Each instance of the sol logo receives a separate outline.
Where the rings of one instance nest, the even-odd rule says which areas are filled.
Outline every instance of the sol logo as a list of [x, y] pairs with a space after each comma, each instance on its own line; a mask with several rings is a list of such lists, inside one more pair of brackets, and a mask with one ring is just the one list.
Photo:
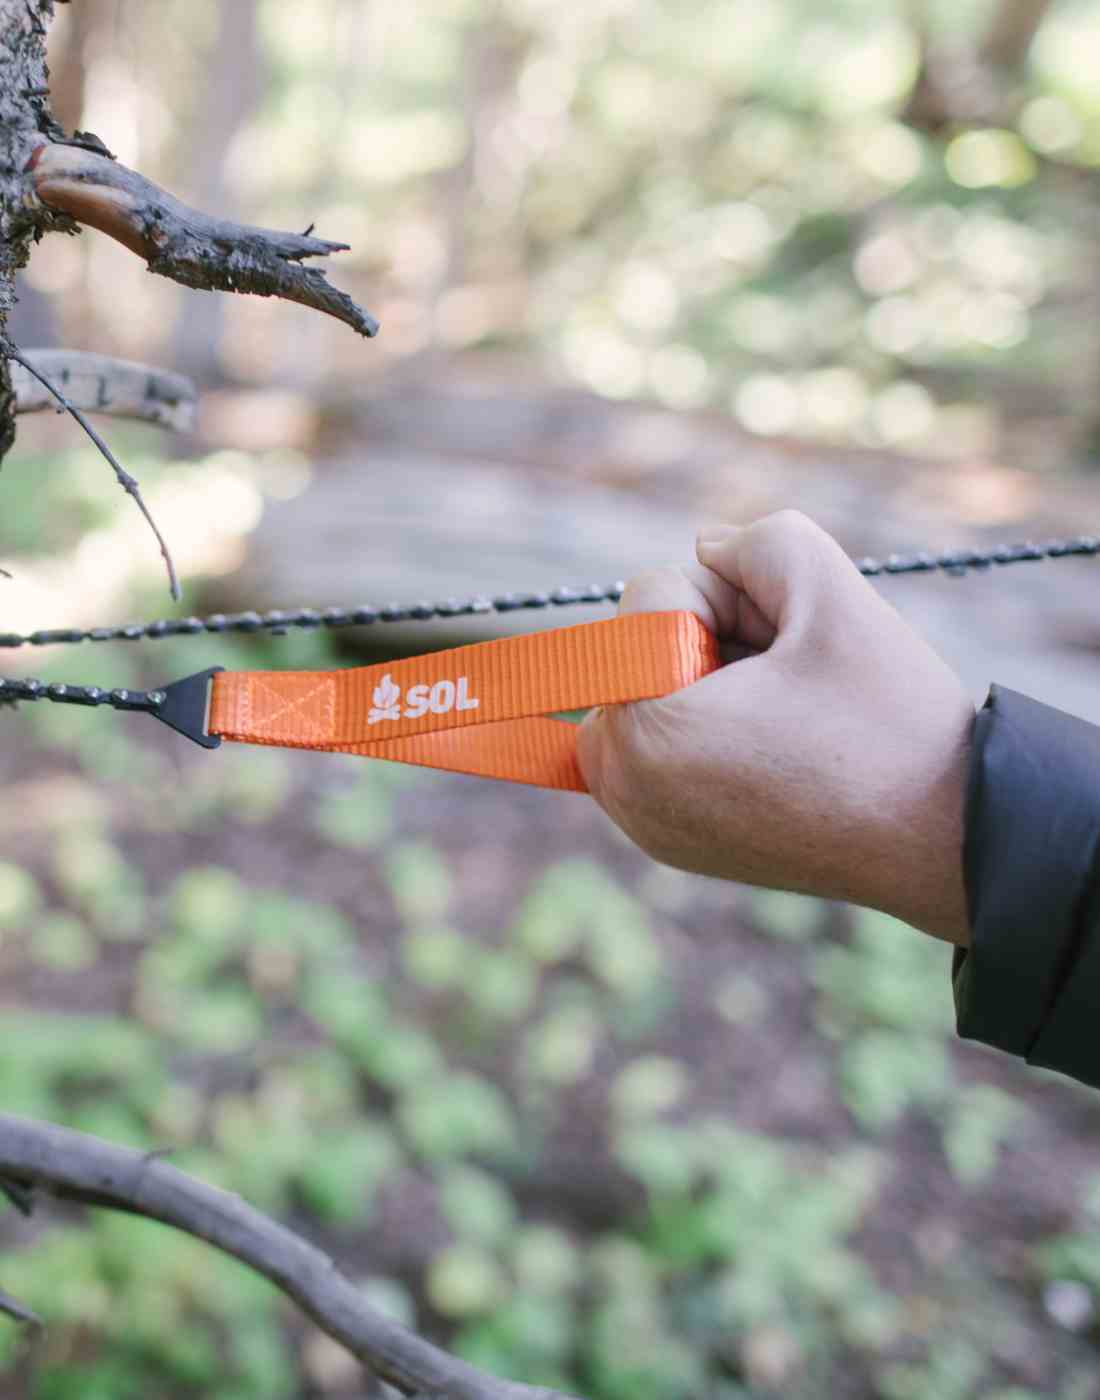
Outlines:
[[373, 704], [368, 716], [368, 724], [372, 725], [381, 721], [419, 718], [428, 713], [444, 714], [454, 710], [463, 711], [479, 708], [479, 698], [469, 696], [468, 678], [464, 676], [456, 680], [444, 679], [432, 684], [417, 684], [407, 688], [405, 709], [402, 709], [402, 692], [387, 672], [373, 692]]

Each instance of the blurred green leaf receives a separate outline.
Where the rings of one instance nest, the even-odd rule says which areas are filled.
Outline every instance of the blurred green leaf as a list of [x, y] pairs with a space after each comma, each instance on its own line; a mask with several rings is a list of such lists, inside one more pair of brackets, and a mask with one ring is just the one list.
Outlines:
[[206, 866], [188, 870], [177, 878], [168, 895], [168, 913], [171, 923], [178, 932], [210, 949], [222, 953], [233, 946], [243, 927], [248, 908], [248, 891], [238, 876], [226, 869], [216, 866]]
[[308, 1166], [300, 1177], [300, 1188], [306, 1201], [322, 1220], [345, 1225], [367, 1220], [375, 1194], [388, 1177], [400, 1167], [401, 1155], [390, 1133], [379, 1121], [368, 1127], [364, 1125], [336, 1134], [327, 1132], [310, 1157]]
[[399, 911], [405, 920], [422, 922], [444, 919], [452, 897], [452, 877], [449, 865], [442, 854], [425, 842], [407, 842], [391, 850], [385, 866], [392, 895]]
[[821, 901], [799, 894], [754, 888], [749, 891], [749, 909], [752, 922], [764, 932], [773, 937], [794, 942], [811, 942], [821, 929], [824, 907]]
[[995, 1169], [1001, 1147], [1009, 1141], [1013, 1133], [1029, 1116], [1027, 1110], [1015, 1098], [991, 1085], [980, 1084], [963, 1088], [952, 1103], [949, 1115], [943, 1127], [944, 1150], [956, 1179], [967, 1186], [978, 1186], [988, 1179]]
[[478, 1010], [487, 1016], [500, 1021], [514, 1021], [529, 1011], [533, 1005], [537, 989], [536, 970], [528, 959], [515, 951], [471, 948], [467, 953], [463, 970], [463, 982], [469, 999]]
[[458, 1071], [441, 1078], [435, 1077], [417, 1082], [401, 1097], [397, 1110], [398, 1121], [414, 1149], [429, 1160], [443, 1160], [476, 1154], [499, 1158], [509, 1155], [518, 1147], [518, 1127], [509, 1103], [493, 1084], [469, 1072]]
[[629, 1120], [647, 1119], [665, 1112], [680, 1103], [690, 1087], [690, 1081], [685, 1065], [666, 1056], [652, 1055], [636, 1059], [619, 1072], [611, 1088], [611, 1102], [613, 1110], [618, 1117]]
[[10, 863], [0, 863], [0, 929], [14, 928], [22, 924], [36, 912], [41, 903], [41, 895], [36, 881], [30, 873]]
[[453, 1165], [445, 1168], [439, 1176], [439, 1207], [443, 1217], [457, 1236], [478, 1241], [487, 1245], [502, 1245], [514, 1231], [518, 1209], [509, 1192], [494, 1178], [484, 1171], [469, 1165]]
[[35, 961], [60, 971], [75, 972], [84, 971], [95, 964], [99, 951], [97, 942], [84, 923], [74, 915], [56, 911], [37, 922], [33, 935], [31, 951]]
[[548, 1014], [526, 1032], [524, 1043], [524, 1069], [533, 1080], [561, 1084], [574, 1082], [587, 1072], [592, 1063], [600, 1033], [599, 1024], [593, 1012], [582, 1005], [566, 1006]]
[[894, 1126], [910, 1107], [935, 1105], [943, 1101], [950, 1087], [950, 1069], [944, 1045], [927, 1037], [883, 1030], [873, 1030], [862, 1033], [842, 1051], [840, 1063], [840, 1085], [845, 1101], [865, 1127], [880, 1132]]
[[370, 849], [380, 844], [390, 833], [392, 826], [392, 799], [388, 788], [380, 782], [362, 780], [350, 789], [325, 792], [319, 800], [313, 816], [313, 825], [319, 835], [336, 845], [352, 849]]
[[536, 1223], [522, 1226], [512, 1233], [512, 1263], [521, 1292], [541, 1295], [568, 1292], [578, 1286], [582, 1277], [582, 1265], [579, 1251], [565, 1232], [554, 1226]]
[[407, 933], [402, 941], [402, 957], [406, 971], [413, 980], [429, 988], [436, 989], [456, 986], [462, 982], [466, 974], [466, 965], [471, 951], [469, 943], [459, 934], [447, 928], [425, 928]]
[[506, 1290], [506, 1281], [494, 1256], [484, 1248], [471, 1243], [460, 1243], [447, 1247], [434, 1258], [429, 1266], [426, 1283], [427, 1296], [434, 1307], [445, 1316], [467, 1316], [486, 1312], [502, 1299]]

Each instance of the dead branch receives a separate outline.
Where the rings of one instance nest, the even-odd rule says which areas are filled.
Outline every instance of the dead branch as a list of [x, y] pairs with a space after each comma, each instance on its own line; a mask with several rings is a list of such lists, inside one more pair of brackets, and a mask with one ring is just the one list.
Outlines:
[[106, 233], [146, 260], [151, 271], [193, 288], [274, 296], [294, 301], [333, 316], [369, 338], [378, 332], [378, 322], [350, 298], [330, 285], [322, 271], [301, 266], [302, 260], [348, 249], [346, 244], [239, 224], [196, 212], [143, 176], [97, 150], [49, 140], [35, 148], [25, 169], [33, 193], [48, 209]]
[[0, 1313], [5, 1315], [22, 1324], [38, 1327], [42, 1326], [41, 1320], [34, 1312], [2, 1290], [0, 1288]]
[[166, 543], [150, 513], [141, 495], [138, 483], [119, 463], [108, 446], [79, 410], [9, 341], [0, 339], [0, 354], [20, 365], [43, 386], [55, 398], [62, 408], [73, 416], [113, 468], [119, 484], [134, 500], [157, 539], [168, 573], [172, 600], [179, 600], [181, 594], [175, 567]]
[[[197, 396], [194, 384], [184, 376], [134, 362], [97, 354], [69, 350], [25, 349], [21, 353], [40, 375], [59, 387], [73, 406], [85, 411], [149, 422], [181, 433], [193, 429]], [[12, 372], [17, 414], [32, 413], [57, 406], [53, 395], [36, 376], [17, 364]]]
[[406, 1396], [431, 1397], [435, 1400], [570, 1400], [556, 1392], [488, 1376], [422, 1339], [369, 1307], [354, 1284], [339, 1272], [332, 1260], [306, 1241], [252, 1208], [238, 1197], [188, 1177], [155, 1154], [146, 1154], [51, 1124], [0, 1114], [0, 1174], [31, 1182], [63, 1199], [121, 1210], [169, 1225], [204, 1241], [253, 1268], [295, 1301], [326, 1333], [348, 1349], [365, 1367]]

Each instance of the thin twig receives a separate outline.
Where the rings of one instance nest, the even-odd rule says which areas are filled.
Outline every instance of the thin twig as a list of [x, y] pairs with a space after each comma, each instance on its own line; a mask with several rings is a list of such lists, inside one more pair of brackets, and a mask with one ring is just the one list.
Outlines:
[[11, 1205], [22, 1214], [29, 1217], [33, 1213], [34, 1201], [33, 1186], [29, 1183], [10, 1179], [0, 1178], [0, 1194], [7, 1198]]
[[119, 463], [107, 445], [85, 417], [8, 339], [1, 346], [4, 355], [19, 364], [45, 387], [57, 400], [62, 407], [74, 417], [113, 468], [120, 486], [133, 498], [157, 539], [168, 572], [171, 596], [176, 602], [181, 598], [181, 592], [174, 564], [164, 539], [141, 495], [138, 483]]
[[4, 1314], [16, 1321], [34, 1327], [41, 1328], [43, 1324], [38, 1315], [5, 1292], [0, 1288], [0, 1313]]

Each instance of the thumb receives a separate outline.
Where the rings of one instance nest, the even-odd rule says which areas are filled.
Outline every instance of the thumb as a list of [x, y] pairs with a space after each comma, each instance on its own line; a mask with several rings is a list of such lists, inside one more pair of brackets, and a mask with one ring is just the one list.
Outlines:
[[603, 787], [603, 763], [607, 744], [606, 715], [602, 707], [590, 711], [577, 728], [576, 743], [577, 761], [586, 789], [599, 803]]
[[[718, 632], [720, 620], [708, 594], [714, 594], [717, 581], [711, 576], [709, 588], [705, 586], [706, 571], [694, 565], [686, 568], [669, 567], [642, 574], [629, 581], [622, 596], [618, 610], [620, 616], [649, 612], [692, 611], [710, 631]], [[579, 726], [577, 736], [577, 757], [582, 776], [589, 791], [598, 801], [602, 801], [608, 747], [616, 741], [630, 707], [614, 706], [609, 711], [601, 707], [591, 711]]]

